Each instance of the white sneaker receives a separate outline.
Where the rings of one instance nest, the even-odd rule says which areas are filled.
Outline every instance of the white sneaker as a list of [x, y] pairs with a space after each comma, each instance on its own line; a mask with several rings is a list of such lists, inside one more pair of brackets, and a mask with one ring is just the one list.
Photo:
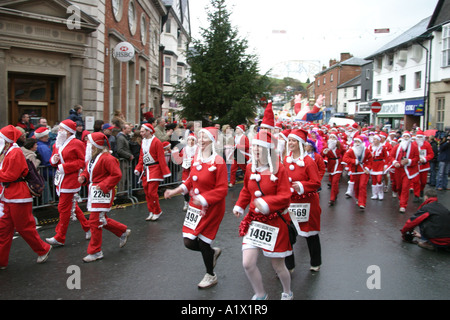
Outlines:
[[85, 258], [84, 256], [83, 261], [87, 263], [95, 261], [103, 258], [104, 257], [102, 251], [101, 251], [94, 254], [88, 254]]
[[155, 221], [158, 220], [162, 213], [162, 212], [159, 214], [152, 214], [151, 221]]
[[187, 211], [189, 206], [189, 202], [185, 201], [184, 202], [183, 211]]
[[64, 246], [64, 244], [59, 242], [53, 237], [51, 238], [47, 238], [45, 239], [47, 243], [48, 243], [53, 246]]
[[120, 240], [120, 245], [119, 243], [120, 248], [124, 247], [127, 242], [127, 240], [131, 232], [131, 231], [132, 230], [128, 229], [121, 235]]
[[259, 298], [256, 294], [254, 295], [253, 296], [251, 300], [268, 300], [268, 296], [267, 292], [264, 296], [260, 297]]
[[403, 207], [402, 206], [399, 210], [400, 213], [405, 213], [406, 209]]
[[146, 221], [151, 221], [153, 216], [153, 214], [151, 211], [146, 219]]
[[85, 235], [85, 239], [88, 240], [92, 239], [91, 238], [91, 230], [88, 230]]
[[198, 288], [203, 289], [209, 288], [217, 284], [218, 282], [217, 276], [216, 274], [213, 276], [207, 273], [206, 273], [202, 280], [201, 281], [198, 285]]
[[283, 292], [281, 295], [281, 300], [293, 300], [293, 292], [287, 293]]
[[37, 261], [37, 263], [44, 263], [48, 258], [50, 252], [52, 248], [52, 246], [50, 246], [50, 248], [47, 253], [41, 256], [38, 256]]
[[397, 192], [392, 192], [392, 196], [393, 198], [397, 198], [398, 196]]
[[309, 270], [314, 272], [318, 272], [320, 270], [320, 266], [311, 266]]

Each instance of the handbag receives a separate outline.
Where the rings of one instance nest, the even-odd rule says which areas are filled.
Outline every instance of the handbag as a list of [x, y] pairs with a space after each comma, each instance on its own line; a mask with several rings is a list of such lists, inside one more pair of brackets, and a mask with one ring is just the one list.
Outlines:
[[[287, 226], [288, 230], [289, 238], [291, 245], [293, 245], [296, 243], [296, 239], [298, 235], [298, 233], [293, 221], [292, 220], [288, 223], [282, 215], [282, 212], [284, 211], [278, 211], [277, 213], [282, 220], [284, 221]], [[260, 186], [259, 181], [256, 180], [256, 182], [260, 191], [263, 196], [264, 194]]]

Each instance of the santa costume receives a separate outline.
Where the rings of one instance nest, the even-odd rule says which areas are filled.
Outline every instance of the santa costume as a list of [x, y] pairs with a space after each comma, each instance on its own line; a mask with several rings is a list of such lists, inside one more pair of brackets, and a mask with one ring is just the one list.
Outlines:
[[[185, 246], [189, 249], [201, 252], [206, 269], [206, 273], [202, 280], [197, 286], [203, 290], [217, 284], [218, 280], [214, 270], [217, 259], [221, 252], [220, 248], [212, 248], [211, 244], [215, 239], [225, 213], [225, 200], [228, 190], [227, 181], [228, 181], [226, 164], [224, 159], [216, 153], [215, 145], [218, 135], [218, 129], [213, 127], [202, 128], [198, 133], [199, 144], [198, 151], [193, 160], [189, 177], [177, 188], [173, 190], [166, 190], [165, 197], [169, 198], [177, 193], [190, 194], [190, 198], [189, 207], [186, 214], [182, 230]], [[207, 152], [210, 147], [210, 156], [207, 158], [203, 158], [202, 146]]]
[[[233, 210], [236, 215], [243, 215], [245, 210], [249, 205], [249, 211], [241, 222], [239, 229], [239, 234], [243, 239], [242, 247], [244, 268], [255, 292], [254, 300], [266, 298], [258, 268], [254, 263], [260, 248], [265, 256], [273, 258], [272, 263], [283, 285], [284, 293], [288, 296], [293, 296], [290, 292], [290, 276], [283, 259], [292, 254], [292, 246], [289, 239], [289, 231], [286, 223], [290, 223], [289, 210], [288, 211], [291, 195], [290, 184], [286, 170], [283, 165], [279, 164], [274, 142], [270, 132], [262, 130], [252, 139], [253, 155], [260, 151], [267, 154], [268, 164], [258, 167], [254, 155], [252, 159], [252, 163], [247, 166], [244, 184]], [[265, 157], [262, 154], [258, 156]]]
[[370, 175], [370, 170], [372, 166], [372, 156], [369, 150], [365, 147], [364, 140], [359, 134], [353, 138], [354, 145], [344, 154], [343, 160], [349, 168], [349, 175], [353, 177], [354, 187], [354, 192], [357, 204], [361, 209], [365, 209], [367, 197], [367, 186]]
[[[103, 254], [101, 249], [102, 243], [102, 229], [108, 230], [120, 238], [120, 248], [126, 244], [130, 231], [127, 226], [112, 219], [107, 216], [113, 204], [116, 191], [116, 187], [122, 178], [122, 174], [118, 160], [109, 152], [110, 148], [108, 139], [102, 132], [96, 132], [88, 135], [88, 139], [86, 155], [86, 168], [80, 176], [80, 180], [84, 180], [83, 184], [88, 186], [88, 196], [87, 209], [90, 213], [89, 224], [90, 222], [91, 237], [87, 251], [88, 255], [82, 259], [85, 262], [91, 262], [103, 258]], [[97, 154], [93, 159], [92, 145], [96, 148]]]
[[[198, 145], [197, 144], [197, 139], [194, 133], [191, 133], [187, 139], [187, 144], [180, 152], [177, 148], [173, 151], [172, 156], [175, 162], [176, 163], [182, 166], [182, 180], [183, 184], [189, 177], [194, 156], [197, 152]], [[183, 210], [185, 211], [188, 209], [190, 197], [188, 193], [183, 196], [185, 200]]]
[[135, 168], [135, 174], [141, 177], [146, 198], [149, 214], [146, 220], [149, 221], [155, 221], [160, 217], [162, 213], [159, 202], [158, 190], [160, 182], [164, 181], [164, 179], [171, 176], [171, 172], [166, 162], [164, 149], [161, 141], [154, 135], [155, 130], [151, 124], [147, 123], [142, 125], [143, 128], [150, 133], [150, 138], [145, 138], [143, 139], [138, 163]]
[[339, 191], [339, 183], [343, 170], [343, 166], [342, 161], [345, 150], [342, 144], [338, 141], [338, 137], [333, 133], [331, 133], [327, 141], [327, 145], [322, 151], [323, 158], [326, 163], [327, 169], [329, 175], [329, 179], [331, 187], [329, 205], [333, 206], [337, 198]]
[[[306, 238], [311, 258], [310, 264], [313, 271], [318, 271], [321, 264], [321, 249], [319, 236], [321, 211], [319, 195], [318, 191], [321, 186], [321, 180], [318, 168], [316, 164], [312, 158], [308, 156], [303, 147], [307, 142], [307, 132], [302, 129], [294, 129], [288, 136], [298, 141], [300, 153], [298, 158], [293, 158], [292, 150], [283, 162], [289, 177], [291, 196], [290, 210], [291, 214], [291, 219], [293, 215], [299, 224], [299, 235]], [[291, 269], [295, 266], [292, 260], [287, 268]], [[298, 185], [299, 191], [294, 190], [294, 185]]]
[[12, 125], [8, 125], [0, 130], [0, 268], [3, 269], [7, 267], [9, 259], [9, 255], [15, 231], [17, 231], [30, 247], [38, 256], [37, 262], [42, 263], [46, 261], [51, 248], [51, 246], [43, 241], [38, 234], [34, 217], [32, 213], [32, 204], [33, 198], [26, 183], [23, 179], [28, 173], [28, 166], [22, 151], [16, 142], [22, 133]]
[[372, 167], [370, 172], [372, 181], [372, 195], [371, 199], [374, 200], [378, 199], [382, 201], [384, 197], [383, 176], [385, 171], [387, 167], [388, 157], [388, 152], [385, 146], [381, 142], [381, 136], [378, 134], [374, 134], [372, 139], [377, 141], [372, 143], [369, 147], [369, 149], [372, 155]]
[[409, 197], [409, 190], [411, 182], [414, 183], [419, 183], [419, 166], [418, 164], [420, 160], [419, 148], [416, 142], [412, 141], [410, 131], [405, 131], [402, 135], [402, 141], [394, 146], [389, 156], [390, 162], [390, 166], [395, 168], [394, 178], [396, 183], [393, 186], [393, 191], [398, 194], [400, 202], [400, 207], [399, 211], [402, 213], [406, 212], [407, 205]]
[[[81, 185], [78, 181], [78, 177], [84, 168], [85, 164], [85, 144], [76, 138], [76, 123], [70, 119], [66, 119], [60, 123], [60, 127], [56, 141], [53, 147], [53, 152], [50, 161], [51, 165], [57, 168], [54, 178], [54, 183], [59, 199], [58, 207], [59, 215], [59, 222], [56, 228], [56, 235], [51, 238], [47, 238], [46, 241], [53, 245], [65, 245], [66, 235], [72, 213], [75, 214], [76, 218], [80, 223], [83, 230], [87, 233], [90, 229], [88, 221], [79, 207], [76, 196], [81, 189]], [[85, 236], [89, 239], [89, 233]]]
[[431, 144], [427, 141], [423, 131], [419, 129], [416, 133], [416, 142], [419, 148], [419, 154], [420, 158], [419, 163], [419, 183], [414, 184], [414, 193], [416, 198], [423, 197], [423, 192], [427, 182], [428, 173], [430, 169], [430, 162], [434, 157], [434, 153], [432, 149]]
[[235, 130], [234, 147], [234, 157], [233, 162], [231, 166], [230, 177], [230, 188], [236, 183], [236, 174], [239, 167], [245, 174], [246, 166], [250, 158], [249, 150], [250, 146], [248, 137], [245, 134], [245, 125], [238, 125]]

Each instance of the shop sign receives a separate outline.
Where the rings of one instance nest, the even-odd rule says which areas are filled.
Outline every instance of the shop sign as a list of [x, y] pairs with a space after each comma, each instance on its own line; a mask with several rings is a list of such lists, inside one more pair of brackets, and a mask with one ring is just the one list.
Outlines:
[[405, 104], [405, 115], [420, 116], [424, 116], [424, 102], [423, 98], [418, 100], [406, 101]]

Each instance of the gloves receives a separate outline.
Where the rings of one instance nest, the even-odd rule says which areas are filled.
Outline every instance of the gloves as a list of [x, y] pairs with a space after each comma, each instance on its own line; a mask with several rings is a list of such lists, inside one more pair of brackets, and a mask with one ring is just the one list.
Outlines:
[[98, 228], [102, 228], [107, 225], [107, 221], [105, 217], [105, 212], [100, 212], [99, 219], [100, 224]]

